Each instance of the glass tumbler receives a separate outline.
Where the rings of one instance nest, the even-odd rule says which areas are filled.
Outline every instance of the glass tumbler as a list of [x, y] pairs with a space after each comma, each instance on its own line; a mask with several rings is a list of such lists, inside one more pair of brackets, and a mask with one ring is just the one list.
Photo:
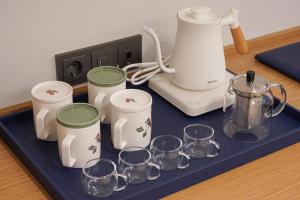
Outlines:
[[153, 139], [151, 142], [150, 150], [152, 155], [152, 159], [154, 163], [159, 165], [161, 170], [168, 171], [176, 169], [183, 169], [188, 167], [190, 158], [187, 154], [183, 152], [183, 147], [181, 139], [175, 136], [171, 135], [162, 135]]
[[147, 180], [153, 180], [157, 179], [160, 175], [160, 167], [152, 162], [151, 159], [151, 153], [146, 149], [142, 147], [125, 147], [119, 154], [118, 162], [118, 166], [119, 172], [127, 177], [130, 184], [139, 184], [144, 182]]
[[220, 149], [220, 145], [215, 141], [214, 140], [214, 129], [211, 127], [207, 125], [203, 124], [190, 124], [184, 128], [184, 136], [183, 140], [184, 146], [184, 152], [186, 152], [190, 157], [195, 158], [204, 158], [206, 157], [211, 158], [216, 157], [219, 153]]
[[[98, 159], [93, 159], [88, 161], [84, 166], [82, 170], [81, 182], [85, 192], [92, 196], [98, 197], [102, 198], [111, 195], [115, 191], [120, 191], [126, 188], [127, 184], [128, 184], [126, 176], [117, 173], [116, 164], [112, 161], [108, 159], [96, 158]], [[123, 181], [119, 181], [120, 178]]]

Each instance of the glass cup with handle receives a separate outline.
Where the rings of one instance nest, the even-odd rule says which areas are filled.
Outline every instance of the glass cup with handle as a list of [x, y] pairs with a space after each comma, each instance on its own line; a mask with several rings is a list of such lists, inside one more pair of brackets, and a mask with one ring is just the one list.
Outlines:
[[151, 153], [146, 149], [142, 147], [127, 147], [120, 151], [118, 161], [118, 168], [119, 172], [127, 177], [130, 184], [139, 184], [144, 182], [147, 180], [154, 180], [160, 177], [160, 167], [152, 162], [151, 159]]
[[117, 173], [117, 169], [116, 164], [112, 161], [108, 159], [98, 158], [87, 161], [82, 170], [82, 174], [81, 181], [85, 192], [90, 195], [93, 196], [102, 198], [111, 195], [115, 191], [120, 191], [126, 188], [127, 184], [128, 184], [126, 176]]
[[190, 158], [187, 154], [183, 152], [183, 148], [182, 141], [181, 139], [173, 135], [162, 135], [155, 138], [151, 141], [150, 150], [152, 155], [152, 159], [155, 164], [158, 164], [163, 171], [168, 171], [176, 169], [183, 169], [189, 167], [189, 162]]
[[217, 157], [220, 151], [220, 146], [214, 139], [214, 129], [210, 126], [203, 124], [190, 124], [184, 128], [184, 135], [183, 140], [184, 146], [184, 150], [190, 157], [195, 158], [206, 158], [204, 157], [212, 158]]

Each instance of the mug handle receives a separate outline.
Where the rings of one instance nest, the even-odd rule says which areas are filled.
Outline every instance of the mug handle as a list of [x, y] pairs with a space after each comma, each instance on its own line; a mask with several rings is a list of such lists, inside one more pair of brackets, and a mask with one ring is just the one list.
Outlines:
[[[114, 175], [116, 178], [117, 179], [115, 187], [112, 189], [115, 191], [119, 191], [123, 190], [127, 187], [128, 183], [128, 179], [127, 176], [120, 174], [114, 174]], [[124, 182], [125, 183], [121, 186], [118, 186], [119, 181], [117, 180], [120, 178], [122, 178]]]
[[[156, 171], [156, 175], [152, 176], [149, 175], [148, 178], [148, 180], [154, 180], [160, 177], [160, 166], [156, 164], [152, 163], [154, 162], [149, 162], [148, 165], [150, 168], [154, 168]], [[151, 172], [151, 169], [150, 170]]]
[[49, 136], [49, 132], [45, 132], [44, 130], [45, 126], [45, 118], [49, 112], [49, 111], [50, 110], [42, 108], [44, 109], [42, 109], [37, 113], [36, 118], [36, 128], [37, 138], [41, 139], [45, 139]]
[[67, 135], [67, 136], [63, 138], [62, 143], [62, 147], [61, 151], [62, 155], [62, 162], [64, 166], [68, 167], [72, 167], [75, 163], [76, 159], [72, 158], [71, 157], [71, 145], [73, 141], [76, 138], [74, 137], [76, 136], [68, 134], [70, 135]]
[[[281, 93], [281, 97], [279, 105], [274, 109], [272, 113], [272, 117], [277, 116], [284, 108], [286, 104], [286, 92], [284, 88], [281, 84], [275, 83], [271, 83], [270, 86], [270, 88], [273, 88], [278, 87], [279, 88]], [[273, 95], [271, 91], [272, 97]]]
[[96, 97], [94, 99], [94, 105], [100, 110], [101, 118], [101, 123], [105, 118], [105, 116], [103, 112], [103, 101], [106, 95], [103, 93], [98, 93]]
[[210, 144], [214, 145], [217, 150], [218, 151], [214, 154], [208, 154], [205, 156], [209, 158], [213, 158], [217, 156], [218, 156], [218, 155], [220, 151], [220, 146], [218, 142], [217, 144], [217, 142], [213, 140], [209, 140], [209, 144]]
[[123, 128], [126, 123], [127, 123], [127, 119], [125, 118], [119, 118], [115, 123], [113, 129], [114, 129], [113, 132], [113, 140], [114, 148], [118, 149], [122, 149], [126, 146], [127, 142], [122, 139], [123, 133]]
[[190, 156], [189, 156], [185, 153], [183, 151], [179, 151], [179, 155], [183, 157], [183, 159], [186, 159], [187, 161], [188, 162], [184, 165], [181, 164], [185, 162], [183, 161], [178, 167], [177, 165], [178, 169], [184, 169], [188, 167], [189, 167], [190, 161]]

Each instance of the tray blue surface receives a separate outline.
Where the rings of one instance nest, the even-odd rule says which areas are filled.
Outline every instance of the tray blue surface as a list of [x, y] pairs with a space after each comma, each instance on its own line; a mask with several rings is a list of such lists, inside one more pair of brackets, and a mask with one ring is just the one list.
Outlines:
[[[222, 149], [218, 157], [214, 159], [204, 159], [198, 160], [192, 159], [191, 166], [184, 170], [177, 170], [169, 172], [162, 172], [161, 177], [157, 180], [138, 185], [129, 185], [124, 191], [116, 192], [112, 195], [103, 199], [157, 199], [217, 175], [297, 142], [300, 140], [300, 112], [288, 105], [280, 115], [272, 119], [270, 134], [266, 139], [254, 144], [246, 144], [230, 140], [222, 133], [222, 111], [219, 109], [197, 117], [190, 117], [186, 115], [149, 89], [145, 84], [136, 88], [145, 90], [151, 94], [153, 98], [153, 110], [152, 114], [153, 122], [153, 128], [152, 137], [162, 134], [173, 134], [182, 138], [184, 126], [191, 123], [205, 123], [210, 125], [215, 129], [216, 133], [215, 139], [220, 143]], [[80, 200], [87, 199], [97, 199], [89, 196], [84, 193], [80, 183], [81, 169], [62, 168], [58, 153], [57, 142], [46, 142], [36, 139], [35, 135], [32, 110], [29, 110], [24, 112], [5, 117], [0, 120], [0, 135], [4, 140], [51, 195], [56, 199]], [[109, 158], [116, 162], [118, 151], [113, 149], [110, 139], [110, 129], [109, 125], [102, 125], [101, 129], [102, 133], [102, 157]], [[87, 95], [82, 95], [75, 98], [74, 101], [87, 101]]]

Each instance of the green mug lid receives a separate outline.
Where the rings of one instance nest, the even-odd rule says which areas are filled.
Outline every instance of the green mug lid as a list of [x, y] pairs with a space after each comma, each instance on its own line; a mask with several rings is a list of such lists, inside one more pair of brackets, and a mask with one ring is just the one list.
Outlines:
[[121, 69], [117, 67], [111, 66], [103, 66], [92, 69], [88, 72], [87, 76], [88, 82], [89, 82], [94, 85], [98, 86], [107, 87], [115, 86], [120, 84], [126, 80], [126, 76], [124, 71]]
[[75, 103], [65, 106], [58, 110], [57, 115], [57, 121], [62, 125], [66, 127], [75, 128], [84, 128], [93, 125], [99, 121], [100, 117], [100, 113], [97, 108], [92, 105], [85, 103]]

